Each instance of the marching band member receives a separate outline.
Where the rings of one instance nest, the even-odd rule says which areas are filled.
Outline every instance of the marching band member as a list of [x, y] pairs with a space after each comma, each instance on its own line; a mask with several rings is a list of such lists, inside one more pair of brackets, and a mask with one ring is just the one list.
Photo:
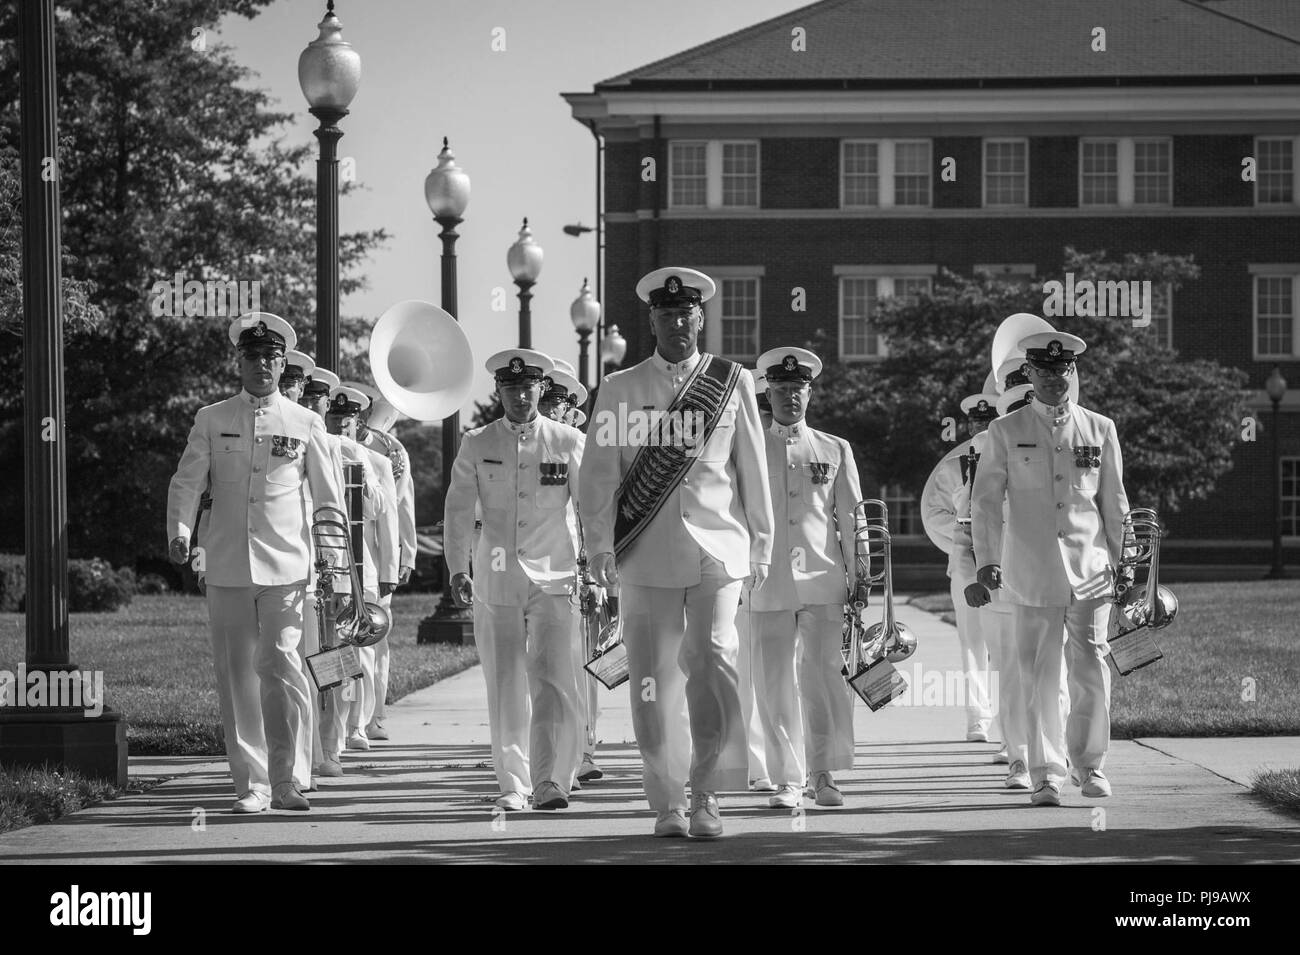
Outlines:
[[[399, 524], [397, 496], [389, 457], [364, 447], [356, 440], [356, 430], [363, 403], [369, 402], [364, 394], [351, 387], [341, 385], [332, 389], [325, 419], [327, 432], [340, 438], [339, 445], [345, 463], [363, 463], [367, 484], [373, 481], [379, 493], [370, 492], [374, 504], [369, 514], [363, 513], [362, 535], [364, 555], [362, 559], [363, 600], [389, 608], [399, 573]], [[373, 718], [377, 693], [376, 674], [376, 646], [358, 648], [363, 675], [355, 687], [347, 718], [346, 749], [366, 751], [370, 748], [366, 727]]]
[[774, 518], [774, 554], [779, 556], [764, 587], [753, 595], [753, 625], [761, 663], [758, 703], [767, 744], [766, 762], [778, 791], [768, 801], [772, 808], [794, 808], [801, 805], [805, 778], [810, 777], [817, 806], [843, 806], [843, 799], [831, 773], [853, 768], [853, 694], [842, 675], [842, 627], [855, 546], [854, 508], [861, 496], [856, 464], [848, 442], [810, 427], [804, 422], [812, 381], [821, 373], [822, 361], [808, 349], [786, 347], [769, 350], [757, 360], [767, 382], [773, 420], [765, 436]]
[[968, 395], [961, 403], [961, 410], [967, 417], [968, 439], [951, 449], [936, 466], [927, 480], [922, 495], [922, 521], [927, 534], [934, 544], [949, 555], [947, 568], [965, 679], [966, 699], [966, 740], [988, 742], [993, 719], [987, 682], [990, 657], [996, 658], [995, 633], [985, 633], [979, 609], [967, 601], [966, 591], [975, 581], [974, 555], [970, 527], [969, 490], [972, 462], [979, 460], [989, 422], [997, 417], [997, 394]]
[[[1062, 332], [1041, 332], [1022, 339], [1034, 394], [1031, 404], [992, 422], [977, 474], [972, 502], [977, 578], [990, 592], [1006, 587], [1023, 670], [1028, 680], [1028, 751], [1033, 805], [1057, 806], [1067, 770], [1067, 755], [1085, 797], [1108, 797], [1112, 787], [1102, 772], [1109, 741], [1109, 671], [1105, 657], [1109, 600], [1122, 551], [1122, 523], [1129, 506], [1122, 479], [1122, 459], [1114, 422], [1069, 400], [1069, 378], [1086, 346], [1082, 338]], [[1059, 682], [1065, 665], [1071, 709], [1064, 730], [1066, 752], [1060, 752]]]
[[[550, 359], [535, 350], [513, 349], [494, 354], [485, 365], [495, 377], [505, 416], [465, 435], [453, 468], [445, 509], [446, 556], [454, 594], [460, 606], [473, 605], [475, 637], [486, 683], [494, 768], [501, 791], [495, 805], [507, 811], [526, 808], [525, 793], [531, 788], [534, 809], [566, 808], [582, 753], [581, 689], [578, 680], [581, 652], [570, 592], [578, 551], [569, 516], [583, 458], [584, 435], [537, 412], [544, 377], [551, 369]], [[476, 507], [482, 505], [482, 528], [470, 559]]]
[[[389, 459], [396, 492], [399, 548], [397, 586], [405, 585], [413, 572], [417, 553], [413, 475], [408, 452], [403, 445], [389, 430], [401, 415], [374, 387], [358, 382], [347, 383], [366, 397], [357, 426], [357, 440], [360, 445]], [[390, 642], [388, 636], [374, 645], [375, 661], [373, 713], [365, 728], [365, 735], [372, 740], [387, 740], [386, 717], [386, 698], [389, 684]], [[380, 602], [391, 609], [391, 595]]]
[[311, 773], [300, 765], [299, 738], [311, 732], [311, 687], [299, 657], [306, 586], [312, 559], [311, 518], [314, 507], [341, 505], [342, 498], [323, 424], [277, 391], [286, 353], [297, 341], [289, 323], [269, 313], [253, 312], [231, 322], [228, 337], [240, 352], [241, 393], [199, 410], [168, 494], [169, 556], [179, 564], [188, 558], [191, 531], [203, 486], [211, 480], [212, 515], [204, 543], [206, 586], [215, 669], [229, 764], [238, 798], [233, 807], [236, 813], [258, 813], [267, 808], [305, 810], [311, 808], [295, 780]]
[[[752, 601], [742, 592], [736, 623], [738, 638], [737, 666], [743, 719], [747, 734], [749, 791], [771, 793], [777, 789], [769, 777], [766, 761], [766, 743], [760, 714], [756, 703], [754, 673], [762, 671], [761, 657], [755, 642], [751, 625]], [[771, 408], [767, 393], [767, 385], [760, 369], [753, 369], [752, 373], [755, 381], [756, 400], [761, 424], [765, 432], [771, 425]]]
[[[769, 573], [772, 551], [772, 507], [752, 375], [734, 362], [698, 352], [697, 340], [704, 323], [701, 305], [715, 293], [715, 283], [705, 274], [686, 268], [662, 268], [645, 275], [637, 285], [638, 296], [650, 305], [650, 326], [656, 340], [656, 353], [634, 367], [606, 376], [598, 393], [580, 491], [581, 510], [594, 579], [604, 587], [621, 583], [621, 608], [629, 663], [632, 718], [644, 767], [644, 788], [656, 818], [656, 836], [719, 836], [722, 831], [716, 792], [743, 791], [747, 780], [746, 739], [740, 712], [735, 621], [741, 589], [748, 576], [758, 588]], [[691, 816], [688, 830], [684, 786], [691, 785]]]
[[278, 383], [278, 388], [281, 394], [294, 403], [300, 403], [307, 380], [315, 369], [314, 360], [308, 355], [298, 350], [288, 350], [285, 356], [285, 367]]
[[299, 404], [311, 411], [321, 418], [323, 423], [325, 413], [328, 408], [330, 394], [333, 388], [339, 386], [340, 381], [337, 375], [327, 369], [316, 367], [307, 376], [299, 400]]

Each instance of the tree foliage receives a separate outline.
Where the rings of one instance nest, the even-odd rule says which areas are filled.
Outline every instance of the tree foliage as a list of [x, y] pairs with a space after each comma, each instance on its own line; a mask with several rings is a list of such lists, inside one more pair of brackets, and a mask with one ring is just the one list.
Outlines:
[[[980, 392], [991, 369], [990, 349], [996, 328], [1005, 317], [1016, 312], [1043, 313], [1042, 289], [982, 276], [973, 279], [945, 271], [928, 296], [883, 302], [873, 324], [889, 341], [888, 357], [877, 363], [831, 361], [818, 380], [808, 419], [812, 425], [849, 438], [869, 486], [896, 485], [918, 492], [936, 462], [953, 444], [942, 439], [944, 417], [962, 420], [958, 403], [967, 395]], [[1058, 329], [1082, 336], [1089, 348], [1078, 364], [1080, 404], [1115, 419], [1124, 456], [1126, 488], [1132, 503], [1174, 513], [1189, 501], [1205, 498], [1232, 465], [1231, 453], [1245, 412], [1245, 373], [1210, 361], [1183, 361], [1171, 349], [1156, 344], [1151, 328], [1134, 328], [1130, 319], [1111, 317], [1049, 318]], [[1085, 254], [1065, 248], [1060, 279], [1069, 271], [1076, 280], [1148, 280], [1177, 287], [1198, 277], [1199, 269], [1189, 257], [1150, 253], [1108, 258], [1104, 250]], [[809, 343], [822, 354], [833, 353], [823, 340]]]
[[[181, 272], [186, 280], [260, 283], [260, 307], [292, 322], [303, 350], [314, 349], [315, 228], [314, 141], [293, 145], [281, 138], [292, 114], [272, 110], [266, 93], [251, 87], [252, 75], [212, 38], [227, 13], [254, 17], [270, 0], [118, 0], [112, 4], [71, 0], [60, 5], [56, 39], [61, 147], [58, 159], [68, 279], [87, 292], [87, 309], [69, 308], [69, 320], [99, 308], [104, 318], [68, 334], [65, 353], [70, 553], [127, 562], [164, 552], [166, 485], [179, 457], [196, 409], [237, 391], [236, 367], [226, 330], [232, 314], [157, 315], [154, 287]], [[8, 465], [0, 482], [0, 508], [22, 512], [21, 338], [0, 332], [0, 453]], [[15, 12], [11, 4], [0, 10], [0, 150], [12, 149], [18, 138], [18, 80]], [[360, 289], [363, 258], [387, 238], [381, 229], [340, 237], [341, 292]], [[344, 375], [365, 369], [358, 351], [366, 322], [343, 320]], [[22, 549], [22, 523], [5, 522], [0, 549]], [[14, 299], [0, 296], [0, 328], [15, 330]], [[195, 30], [205, 30], [203, 49], [195, 49]]]

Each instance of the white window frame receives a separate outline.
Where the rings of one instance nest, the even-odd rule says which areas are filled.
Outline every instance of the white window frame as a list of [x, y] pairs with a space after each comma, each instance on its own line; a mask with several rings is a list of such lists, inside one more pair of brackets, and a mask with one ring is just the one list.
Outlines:
[[714, 279], [718, 287], [718, 293], [703, 305], [705, 323], [704, 332], [703, 351], [728, 357], [732, 357], [721, 352], [722, 342], [722, 279], [751, 279], [756, 281], [756, 344], [759, 349], [753, 356], [736, 356], [745, 358], [747, 362], [753, 362], [762, 352], [763, 343], [762, 304], [762, 289], [765, 272], [765, 266], [705, 266], [698, 269]]
[[994, 264], [984, 263], [975, 265], [972, 270], [973, 274], [977, 276], [982, 273], [994, 278], [1024, 277], [1032, 280], [1036, 275], [1036, 263], [1002, 263]]
[[889, 354], [888, 342], [882, 336], [877, 354], [847, 354], [845, 350], [843, 321], [844, 307], [844, 279], [873, 279], [877, 281], [876, 298], [878, 302], [886, 298], [893, 297], [896, 279], [928, 278], [932, 295], [938, 269], [936, 265], [914, 265], [903, 265], [863, 266], [859, 265], [835, 266], [833, 272], [837, 281], [837, 306], [836, 317], [837, 353], [842, 362], [875, 362], [884, 360]]
[[[761, 167], [762, 157], [761, 141], [757, 139], [736, 139], [716, 140], [694, 139], [670, 139], [668, 143], [668, 208], [687, 210], [756, 210], [761, 208]], [[681, 205], [673, 203], [673, 173], [672, 150], [678, 144], [705, 145], [706, 161], [706, 199], [704, 204]], [[751, 205], [723, 205], [723, 145], [742, 145], [753, 146], [755, 151], [755, 202]]]
[[[1300, 313], [1300, 271], [1300, 263], [1279, 264], [1252, 264], [1247, 267], [1251, 278], [1252, 322], [1251, 331], [1252, 339], [1251, 347], [1253, 361], [1274, 361], [1300, 358]], [[1291, 279], [1292, 322], [1291, 333], [1292, 349], [1290, 353], [1260, 353], [1259, 348], [1259, 286], [1257, 281], [1261, 278]]]
[[[840, 208], [853, 210], [892, 209], [920, 210], [933, 208], [934, 196], [933, 139], [925, 137], [905, 137], [896, 139], [854, 138], [841, 140], [839, 174]], [[927, 149], [928, 163], [928, 198], [924, 205], [918, 204], [896, 205], [895, 161], [897, 144], [925, 143]], [[877, 201], [875, 205], [847, 204], [845, 194], [845, 149], [848, 144], [875, 144], [877, 148]]]
[[[895, 538], [915, 539], [924, 536], [923, 521], [921, 511], [920, 493], [915, 491], [907, 493], [905, 488], [897, 484], [886, 484], [880, 486], [880, 497], [888, 508], [890, 519], [890, 530]], [[908, 532], [901, 528], [902, 507], [896, 505], [911, 504], [914, 527], [919, 528]]]
[[[1149, 209], [1172, 208], [1175, 186], [1173, 140], [1168, 136], [1142, 136], [1138, 137], [1079, 137], [1077, 171], [1077, 206], [1082, 209], [1128, 209], [1132, 208]], [[1158, 203], [1136, 203], [1135, 198], [1135, 146], [1137, 142], [1168, 142], [1169, 158], [1169, 201]], [[1083, 147], [1084, 143], [1116, 143], [1117, 201], [1113, 203], [1085, 203], [1083, 184]]]
[[[1255, 206], [1262, 208], [1284, 208], [1295, 205], [1300, 205], [1300, 136], [1256, 136], [1254, 142], [1254, 150], [1253, 154], [1256, 161], [1256, 179], [1254, 183], [1253, 201]], [[1261, 141], [1289, 141], [1292, 145], [1292, 200], [1288, 202], [1262, 202], [1259, 197], [1259, 172], [1260, 145]]]
[[[990, 137], [983, 140], [981, 177], [982, 183], [982, 205], [987, 208], [1025, 208], [1029, 207], [1030, 183], [1030, 159], [1028, 138], [1020, 137]], [[1025, 180], [1023, 201], [1014, 203], [991, 203], [988, 198], [988, 147], [992, 144], [1021, 144], [1024, 148]]]
[[[1284, 505], [1287, 501], [1292, 500], [1300, 501], [1300, 493], [1295, 497], [1289, 497], [1284, 494], [1285, 490], [1283, 481], [1285, 464], [1293, 463], [1299, 476], [1300, 474], [1300, 456], [1292, 455], [1280, 455], [1278, 463], [1278, 484], [1280, 503]], [[1300, 533], [1288, 533], [1284, 531], [1282, 536], [1285, 540], [1293, 542], [1300, 539]], [[1300, 531], [1300, 517], [1298, 517], [1295, 530]], [[1280, 509], [1285, 513], [1285, 506]], [[1300, 509], [1300, 502], [1296, 505]], [[1283, 513], [1283, 520], [1287, 519]]]
[[[1168, 311], [1167, 319], [1169, 332], [1167, 341], [1162, 343], [1165, 347], [1174, 348], [1174, 320], [1173, 297], [1173, 283], [1163, 283], [1163, 295]], [[1156, 320], [1157, 316], [1152, 313], [1151, 324], [1147, 327], [1151, 335], [1155, 337]], [[1153, 282], [1153, 297], [1156, 290], [1155, 284]]]

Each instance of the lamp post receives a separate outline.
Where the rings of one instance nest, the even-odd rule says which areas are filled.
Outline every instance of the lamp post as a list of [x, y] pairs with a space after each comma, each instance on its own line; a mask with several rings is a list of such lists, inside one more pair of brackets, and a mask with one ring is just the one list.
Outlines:
[[616, 366], [620, 365], [626, 353], [627, 347], [627, 342], [620, 333], [617, 325], [608, 325], [605, 334], [600, 346], [600, 356], [602, 364], [602, 373], [607, 373], [610, 366]]
[[341, 36], [341, 23], [333, 12], [334, 0], [329, 0], [326, 13], [319, 25], [319, 36], [305, 48], [299, 58], [298, 71], [300, 86], [310, 106], [310, 112], [321, 122], [315, 133], [321, 145], [317, 163], [316, 340], [315, 362], [318, 366], [337, 373], [339, 358], [338, 324], [339, 302], [338, 170], [337, 143], [343, 134], [337, 124], [348, 112], [348, 108], [358, 89], [360, 80], [360, 56]]
[[601, 305], [596, 299], [585, 277], [579, 295], [570, 306], [571, 320], [579, 336], [579, 354], [578, 377], [584, 388], [588, 388], [588, 345], [591, 334], [596, 328], [601, 316]]
[[[460, 224], [470, 197], [470, 178], [457, 164], [446, 137], [437, 163], [424, 182], [425, 199], [441, 231], [439, 237], [442, 243], [441, 266], [441, 307], [455, 318], [457, 314], [457, 265], [455, 247], [458, 236], [456, 226]], [[417, 638], [420, 642], [470, 643], [473, 637], [471, 610], [457, 608], [451, 596], [450, 574], [444, 558], [441, 576], [442, 596], [432, 617], [421, 623]], [[455, 411], [442, 421], [442, 484], [444, 496], [449, 488], [453, 463], [459, 448], [459, 412]]]
[[1280, 485], [1280, 448], [1279, 439], [1280, 417], [1280, 406], [1287, 389], [1287, 382], [1281, 374], [1279, 367], [1275, 366], [1265, 384], [1265, 390], [1272, 403], [1272, 453], [1273, 541], [1272, 563], [1267, 579], [1282, 579], [1285, 575], [1283, 563], [1282, 538], [1282, 519]]
[[532, 233], [528, 226], [528, 219], [525, 217], [517, 239], [508, 250], [507, 263], [515, 283], [519, 288], [519, 348], [531, 348], [531, 324], [530, 301], [532, 296], [531, 289], [540, 274], [543, 258], [543, 249], [534, 242]]

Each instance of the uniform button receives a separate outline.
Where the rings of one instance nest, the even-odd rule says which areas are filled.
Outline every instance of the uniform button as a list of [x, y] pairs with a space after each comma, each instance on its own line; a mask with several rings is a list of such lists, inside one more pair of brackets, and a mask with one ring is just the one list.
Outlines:
[[796, 469], [796, 465], [794, 464], [790, 464], [789, 467], [790, 470], [794, 470]]
[[683, 478], [682, 482], [680, 482], [684, 485], [688, 485], [689, 483], [689, 479]]
[[255, 503], [256, 499], [252, 497], [249, 498], [249, 503]]
[[518, 521], [518, 526], [522, 528], [527, 526], [527, 522], [525, 521]]
[[1059, 453], [1064, 449], [1061, 446], [1057, 446], [1055, 450]]
[[683, 511], [682, 513], [682, 517], [684, 518], [688, 518], [691, 516], [690, 515], [689, 511]]
[[252, 469], [254, 473], [260, 473], [261, 469], [260, 466], [256, 466]]
[[1063, 480], [1063, 476], [1059, 474], [1058, 474], [1056, 475], [1055, 476], [1055, 480], [1059, 481]]
[[260, 437], [260, 436], [255, 438], [255, 442], [259, 444], [263, 442], [263, 437]]
[[526, 492], [520, 492], [519, 491], [518, 496], [520, 499], [524, 499], [526, 496]]
[[794, 519], [789, 519], [788, 523], [792, 526], [796, 524], [796, 520]]
[[792, 497], [796, 497], [798, 492], [794, 490], [790, 490], [792, 491], [789, 491], [789, 496]]
[[525, 556], [525, 552], [523, 548], [521, 548], [517, 550], [517, 555], [521, 557]]
[[520, 464], [519, 467], [520, 470], [526, 470], [528, 466], [527, 464]]
[[1059, 539], [1063, 539], [1065, 536], [1064, 532], [1058, 531], [1058, 535], [1057, 535]]
[[1025, 462], [1029, 462], [1030, 460], [1030, 458], [1026, 456], [1024, 459]]
[[1063, 508], [1063, 504], [1059, 502], [1056, 505], [1057, 509], [1061, 509]]

